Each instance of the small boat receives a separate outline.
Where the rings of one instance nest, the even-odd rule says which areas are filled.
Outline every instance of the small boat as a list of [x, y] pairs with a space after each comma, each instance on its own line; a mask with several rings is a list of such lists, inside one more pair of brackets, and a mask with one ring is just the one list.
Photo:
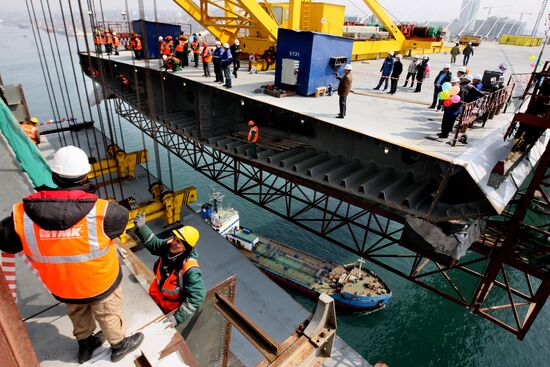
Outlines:
[[363, 312], [379, 310], [387, 305], [392, 295], [391, 290], [377, 274], [370, 270], [363, 268], [363, 259], [347, 265], [336, 264], [312, 255], [279, 242], [257, 234], [250, 229], [240, 226], [239, 213], [234, 208], [221, 208], [221, 195], [215, 194], [214, 207], [210, 204], [204, 204], [201, 209], [201, 216], [209, 222], [211, 226], [231, 243], [256, 266], [276, 282], [290, 287], [316, 300], [321, 293], [326, 293], [333, 298], [338, 309], [353, 312]]

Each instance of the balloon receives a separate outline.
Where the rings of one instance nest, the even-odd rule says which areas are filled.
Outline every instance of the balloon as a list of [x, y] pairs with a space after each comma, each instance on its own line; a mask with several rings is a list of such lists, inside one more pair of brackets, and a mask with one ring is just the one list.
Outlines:
[[470, 69], [468, 68], [466, 68], [466, 73], [467, 75], [470, 74]]
[[451, 99], [446, 99], [448, 100], [444, 100], [443, 104], [445, 107], [449, 107], [453, 103]]
[[456, 86], [452, 86], [452, 89], [450, 90], [450, 94], [453, 96], [458, 94], [460, 92], [460, 88], [457, 84]]
[[530, 61], [533, 61], [537, 58], [533, 55], [531, 55], [529, 58]]
[[442, 90], [445, 91], [450, 90], [452, 87], [451, 83], [447, 82], [446, 82], [442, 84]]
[[530, 66], [534, 68], [536, 65], [535, 63], [532, 63]]
[[452, 103], [456, 103], [460, 102], [461, 98], [459, 95], [454, 95], [450, 97], [450, 100]]
[[439, 98], [443, 100], [449, 99], [450, 97], [450, 92], [448, 91], [443, 91], [439, 93]]

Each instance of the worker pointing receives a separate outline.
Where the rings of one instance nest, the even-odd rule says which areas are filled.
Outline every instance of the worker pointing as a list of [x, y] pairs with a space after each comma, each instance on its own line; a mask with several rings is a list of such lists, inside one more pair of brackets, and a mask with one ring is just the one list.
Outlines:
[[199, 233], [197, 229], [191, 226], [182, 226], [172, 231], [173, 237], [168, 240], [159, 239], [146, 224], [145, 213], [138, 213], [134, 220], [137, 235], [150, 253], [159, 257], [154, 265], [155, 280], [150, 284], [149, 294], [162, 311], [167, 314], [173, 312], [171, 319], [174, 325], [181, 323], [190, 318], [203, 302], [205, 297], [205, 289], [199, 264], [197, 260], [198, 254], [195, 248], [199, 239]]
[[[50, 165], [53, 182], [57, 184], [57, 189], [44, 186], [37, 188], [38, 192], [30, 195], [14, 205], [12, 215], [0, 223], [0, 250], [10, 253], [23, 252], [37, 271], [44, 285], [58, 301], [66, 303], [69, 316], [73, 324], [73, 334], [77, 339], [79, 347], [78, 361], [82, 363], [90, 359], [94, 350], [101, 346], [106, 337], [111, 346], [111, 360], [116, 362], [138, 347], [143, 340], [143, 333], [138, 333], [125, 338], [125, 325], [121, 310], [122, 292], [121, 284], [122, 274], [113, 240], [124, 232], [129, 216], [128, 210], [117, 204], [99, 198], [94, 194], [96, 187], [90, 183], [87, 176], [91, 168], [86, 153], [73, 145], [58, 149]], [[97, 322], [102, 332], [94, 334]]]

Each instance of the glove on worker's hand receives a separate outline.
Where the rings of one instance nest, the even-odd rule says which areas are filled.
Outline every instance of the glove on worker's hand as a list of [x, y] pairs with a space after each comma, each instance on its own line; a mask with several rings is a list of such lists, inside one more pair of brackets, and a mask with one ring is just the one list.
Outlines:
[[144, 212], [139, 212], [134, 219], [134, 225], [138, 228], [139, 228], [143, 227], [146, 223], [146, 216]]

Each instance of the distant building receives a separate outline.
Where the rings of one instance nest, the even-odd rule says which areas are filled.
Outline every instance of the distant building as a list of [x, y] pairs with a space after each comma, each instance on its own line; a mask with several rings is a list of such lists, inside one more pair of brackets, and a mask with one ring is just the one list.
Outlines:
[[458, 21], [456, 23], [453, 28], [454, 33], [460, 33], [458, 32], [466, 33], [470, 33], [473, 28], [474, 30], [474, 25], [480, 6], [480, 0], [462, 0], [460, 8], [461, 10], [458, 17]]
[[506, 17], [501, 17], [493, 16], [483, 20], [477, 20], [474, 25], [472, 34], [473, 33], [479, 36], [486, 37], [489, 39], [493, 39], [503, 34], [521, 35], [526, 33], [526, 22], [516, 20]]

